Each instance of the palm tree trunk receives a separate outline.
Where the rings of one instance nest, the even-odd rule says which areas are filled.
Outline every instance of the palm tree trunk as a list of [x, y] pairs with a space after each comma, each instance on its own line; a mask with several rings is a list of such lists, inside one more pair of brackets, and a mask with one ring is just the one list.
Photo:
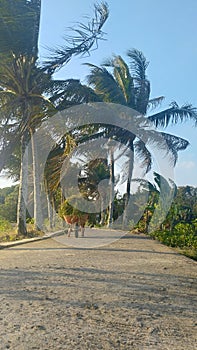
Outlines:
[[37, 151], [36, 134], [32, 132], [34, 131], [32, 129], [30, 130], [31, 136], [32, 153], [33, 167], [33, 174], [34, 194], [34, 215], [35, 225], [35, 229], [39, 231], [42, 230], [43, 226], [43, 220], [42, 209], [41, 198], [40, 179], [38, 163]]
[[113, 222], [113, 218], [114, 200], [114, 186], [115, 182], [114, 169], [114, 151], [112, 146], [109, 151], [110, 161], [110, 195], [109, 208], [108, 225], [106, 226], [111, 227]]
[[48, 187], [47, 181], [45, 178], [45, 187], [46, 195], [47, 205], [47, 209], [49, 224], [49, 228], [52, 229], [53, 227], [53, 207], [52, 207], [50, 195]]
[[[55, 198], [53, 194], [51, 199], [52, 203], [52, 223], [53, 229], [56, 225], [56, 211]], [[64, 228], [66, 224], [64, 220], [62, 220], [62, 225]]]
[[99, 190], [100, 200], [100, 219], [99, 223], [100, 225], [104, 225], [105, 223], [106, 210], [105, 209], [106, 197], [106, 193], [104, 188], [102, 188]]
[[49, 194], [47, 192], [47, 201], [48, 211], [49, 227], [51, 229], [53, 229], [53, 220], [54, 222], [53, 213], [53, 207], [52, 207]]
[[28, 166], [28, 157], [27, 152], [24, 157], [24, 155], [26, 147], [27, 140], [26, 139], [26, 134], [24, 134], [21, 138], [21, 160], [20, 177], [19, 192], [18, 196], [17, 215], [17, 235], [21, 235], [25, 236], [27, 235], [26, 218], [26, 208], [24, 196], [27, 190], [27, 186]]
[[128, 174], [127, 183], [126, 192], [125, 205], [123, 217], [123, 228], [126, 228], [128, 225], [129, 221], [129, 217], [131, 213], [129, 213], [129, 203], [130, 199], [131, 183], [133, 171], [134, 161], [133, 145], [133, 141], [131, 145], [130, 143], [130, 152], [129, 163]]
[[[62, 188], [61, 190], [61, 205], [64, 203], [65, 199], [64, 194]], [[65, 228], [66, 227], [66, 223], [64, 219], [62, 219], [62, 227]], [[55, 209], [55, 206], [54, 207]]]
[[99, 224], [102, 225], [104, 225], [105, 221], [105, 216], [104, 205], [104, 201], [103, 194], [101, 194], [101, 205], [100, 214], [101, 212], [100, 216], [100, 220]]

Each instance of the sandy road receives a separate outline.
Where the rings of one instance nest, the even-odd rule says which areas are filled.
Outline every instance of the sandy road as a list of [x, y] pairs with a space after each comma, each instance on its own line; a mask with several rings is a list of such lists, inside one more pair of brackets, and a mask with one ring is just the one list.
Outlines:
[[88, 350], [107, 349], [142, 350], [158, 349], [167, 350], [197, 350], [197, 263], [177, 254], [173, 250], [143, 236], [130, 235], [108, 245], [92, 249], [66, 246], [52, 239], [19, 246], [0, 251], [0, 349], [27, 350], [64, 350]]

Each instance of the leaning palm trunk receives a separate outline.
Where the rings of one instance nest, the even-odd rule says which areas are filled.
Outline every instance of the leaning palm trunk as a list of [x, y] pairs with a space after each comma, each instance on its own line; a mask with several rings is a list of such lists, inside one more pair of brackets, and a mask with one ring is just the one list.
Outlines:
[[32, 153], [33, 169], [33, 174], [34, 194], [34, 211], [35, 229], [38, 230], [42, 230], [43, 226], [43, 218], [42, 211], [41, 198], [40, 179], [37, 155], [37, 151], [36, 134], [34, 134], [32, 129], [30, 130], [31, 136]]
[[26, 135], [24, 134], [21, 138], [21, 162], [20, 177], [19, 192], [18, 196], [17, 217], [17, 234], [20, 235], [27, 236], [26, 217], [26, 208], [24, 196], [26, 192], [27, 188], [28, 165], [28, 155], [29, 154], [25, 153], [26, 147]]

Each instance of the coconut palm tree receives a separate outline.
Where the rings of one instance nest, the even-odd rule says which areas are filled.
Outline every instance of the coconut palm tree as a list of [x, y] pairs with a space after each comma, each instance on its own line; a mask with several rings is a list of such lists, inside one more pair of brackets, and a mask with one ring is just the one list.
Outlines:
[[[4, 1], [0, 2], [0, 29], [1, 33], [0, 40], [0, 52], [1, 62], [8, 64], [13, 58], [13, 53], [16, 58], [20, 56], [26, 56], [27, 58], [34, 59], [34, 63], [38, 66], [38, 41], [40, 21], [41, 0], [19, 0], [17, 4]], [[52, 81], [52, 73], [59, 69], [70, 60], [73, 56], [88, 53], [93, 47], [95, 42], [97, 43], [103, 36], [102, 28], [109, 15], [107, 3], [103, 3], [95, 5], [95, 17], [86, 24], [79, 23], [78, 27], [73, 28], [73, 36], [65, 38], [66, 42], [65, 46], [51, 51], [51, 56], [47, 62], [43, 62], [40, 66], [43, 72], [48, 73], [50, 70], [51, 81], [45, 92], [51, 96], [52, 103], [55, 100], [61, 108], [65, 108], [65, 103], [61, 106], [61, 102], [67, 100], [67, 108], [69, 98], [73, 97], [74, 92], [79, 92], [79, 86], [82, 87], [78, 80], [71, 79], [65, 80], [58, 80]], [[2, 147], [0, 151], [0, 172], [5, 165], [5, 158], [11, 155], [15, 147], [15, 142], [8, 142], [8, 138], [5, 138], [5, 132], [2, 131]], [[5, 120], [7, 135], [8, 133], [9, 121], [12, 113], [5, 113], [10, 116]], [[15, 130], [16, 142], [21, 138]], [[12, 107], [8, 102], [6, 108], [10, 107], [10, 112]], [[77, 104], [81, 98], [78, 95]], [[4, 150], [6, 146], [6, 157]], [[4, 89], [2, 85], [1, 90]]]
[[173, 181], [169, 179], [167, 180], [160, 174], [153, 172], [154, 180], [153, 184], [147, 180], [139, 178], [131, 180], [140, 184], [141, 190], [148, 193], [147, 203], [145, 208], [144, 213], [140, 220], [144, 227], [144, 232], [148, 234], [148, 228], [152, 229], [156, 228], [161, 225], [165, 218], [166, 212], [166, 205], [171, 204], [172, 198], [176, 195], [177, 191], [177, 187]]
[[[24, 159], [22, 151], [26, 148], [28, 138], [30, 135], [32, 142], [33, 168], [34, 170], [34, 215], [39, 218], [41, 211], [39, 207], [39, 183], [38, 174], [36, 166], [36, 143], [35, 145], [33, 134], [39, 124], [45, 117], [50, 115], [49, 110], [51, 107], [55, 111], [55, 104], [50, 103], [56, 101], [56, 105], [61, 105], [61, 101], [73, 95], [69, 90], [70, 85], [76, 91], [76, 85], [80, 86], [79, 81], [68, 80], [66, 81], [53, 81], [52, 76], [55, 71], [60, 68], [72, 58], [72, 56], [87, 53], [93, 46], [103, 35], [102, 28], [108, 16], [108, 9], [107, 4], [95, 5], [95, 18], [88, 23], [88, 25], [81, 24], [75, 29], [72, 38], [67, 38], [67, 45], [57, 50], [53, 50], [50, 59], [39, 67], [38, 62], [38, 40], [40, 20], [40, 14], [41, 0], [20, 0], [16, 4], [4, 1], [0, 5], [1, 12], [0, 19], [1, 38], [0, 41], [0, 54], [2, 59], [2, 63], [0, 69], [0, 84], [1, 100], [0, 99], [1, 110], [5, 113], [1, 115], [1, 132], [2, 138], [0, 155], [1, 165], [0, 170], [6, 167], [6, 159], [12, 155], [15, 149], [16, 143], [21, 142], [21, 172], [19, 196], [18, 217], [18, 233], [26, 234], [25, 213], [25, 207], [22, 195], [22, 189], [24, 192], [24, 179], [23, 163]], [[36, 228], [42, 227], [41, 218], [40, 218]], [[51, 101], [43, 96], [47, 93], [51, 97]]]
[[[167, 126], [170, 121], [175, 122], [181, 121], [185, 119], [193, 119], [197, 122], [197, 113], [196, 109], [189, 105], [179, 107], [175, 103], [168, 109], [154, 115], [148, 116], [149, 109], [157, 107], [163, 101], [164, 97], [162, 96], [152, 99], [150, 97], [151, 90], [150, 83], [146, 74], [148, 63], [143, 53], [135, 49], [131, 49], [127, 53], [129, 64], [126, 63], [121, 56], [114, 56], [110, 59], [106, 60], [100, 67], [92, 64], [87, 64], [90, 68], [90, 73], [87, 78], [89, 84], [103, 101], [121, 104], [136, 110], [142, 115], [148, 118], [148, 120], [156, 126]], [[124, 136], [126, 136], [128, 144], [127, 144], [131, 151], [129, 160], [127, 166], [127, 183], [125, 209], [129, 201], [134, 158], [133, 151], [140, 157], [145, 166], [145, 172], [149, 171], [151, 167], [151, 155], [146, 146], [141, 140], [137, 139], [135, 135], [124, 131]], [[178, 150], [183, 150], [188, 146], [188, 142], [182, 138], [164, 133], [161, 133], [164, 139], [173, 156], [175, 164], [177, 157]], [[124, 211], [124, 222], [127, 223], [127, 210]], [[113, 134], [118, 131], [112, 125], [111, 130]]]
[[88, 159], [85, 160], [85, 163], [83, 167], [83, 171], [81, 171], [78, 179], [80, 192], [88, 199], [91, 200], [100, 199], [100, 224], [104, 224], [105, 215], [106, 207], [105, 209], [106, 195], [106, 189], [101, 187], [98, 190], [98, 185], [99, 185], [101, 181], [108, 179], [109, 179], [110, 175], [110, 170], [108, 165], [107, 164], [107, 159], [103, 158], [97, 158], [88, 162]]
[[25, 214], [25, 207], [23, 195], [26, 187], [24, 182], [27, 177], [28, 165], [28, 159], [24, 156], [27, 145], [31, 138], [34, 187], [34, 213], [36, 225], [36, 229], [42, 228], [42, 224], [40, 198], [38, 171], [36, 164], [36, 144], [34, 134], [35, 129], [39, 124], [50, 112], [51, 109], [55, 110], [55, 108], [49, 100], [44, 97], [42, 93], [49, 82], [50, 77], [46, 74], [36, 67], [34, 57], [21, 56], [17, 58], [13, 54], [13, 59], [8, 64], [0, 63], [0, 84], [2, 88], [0, 95], [8, 104], [12, 106], [11, 111], [13, 120], [14, 120], [17, 127], [21, 142], [21, 166], [20, 175], [19, 198], [19, 204], [18, 208], [20, 215], [18, 215], [18, 233], [22, 233], [22, 226], [24, 226], [23, 235], [25, 232], [25, 225], [21, 224], [22, 218]]

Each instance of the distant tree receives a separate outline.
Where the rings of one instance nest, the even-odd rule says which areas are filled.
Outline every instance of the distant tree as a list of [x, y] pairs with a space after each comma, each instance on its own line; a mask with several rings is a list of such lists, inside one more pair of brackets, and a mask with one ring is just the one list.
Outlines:
[[2, 218], [7, 220], [10, 222], [16, 222], [17, 214], [17, 210], [18, 190], [18, 186], [14, 186], [3, 189], [0, 189], [0, 196], [1, 200], [0, 207], [0, 218]]
[[163, 224], [163, 228], [172, 231], [175, 226], [179, 223], [186, 223], [191, 224], [197, 217], [197, 205], [196, 207], [197, 199], [197, 189], [191, 186], [180, 186], [182, 187], [178, 187], [175, 198], [174, 199], [170, 210]]
[[104, 224], [105, 220], [105, 216], [106, 210], [104, 204], [106, 201], [106, 191], [101, 187], [98, 191], [98, 186], [101, 181], [105, 180], [109, 180], [110, 176], [110, 171], [109, 166], [107, 163], [107, 159], [101, 158], [97, 158], [85, 164], [85, 165], [81, 171], [78, 181], [79, 181], [79, 189], [87, 199], [93, 201], [99, 199], [100, 199], [101, 204], [100, 211], [100, 224]]

